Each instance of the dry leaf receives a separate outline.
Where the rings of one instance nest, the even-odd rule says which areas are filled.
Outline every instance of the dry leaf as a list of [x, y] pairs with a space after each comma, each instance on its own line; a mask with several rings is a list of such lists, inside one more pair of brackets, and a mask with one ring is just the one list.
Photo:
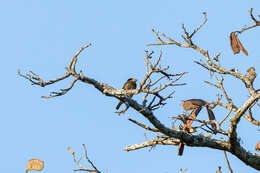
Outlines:
[[38, 159], [32, 159], [28, 161], [26, 169], [26, 173], [30, 170], [32, 170], [41, 171], [44, 167], [44, 162], [42, 160]]
[[241, 43], [238, 37], [236, 37], [239, 48], [241, 49], [246, 56], [248, 56], [248, 53]]
[[230, 37], [230, 41], [232, 50], [234, 54], [238, 54], [240, 51], [241, 49], [245, 55], [248, 56], [248, 52], [247, 51], [243, 46], [239, 39], [235, 33], [236, 32], [231, 32]]
[[232, 50], [234, 54], [238, 54], [240, 51], [240, 46], [239, 46], [237, 41], [237, 37], [235, 33], [236, 32], [231, 32], [230, 37], [230, 42]]
[[241, 43], [238, 37], [236, 37], [239, 48], [241, 49], [246, 56], [248, 56], [248, 53]]
[[190, 100], [186, 100], [181, 103], [181, 107], [182, 106], [184, 110], [190, 110], [200, 107], [204, 106], [208, 103], [206, 101], [199, 99], [188, 99]]
[[260, 150], [260, 140], [256, 145], [255, 150], [258, 151]]

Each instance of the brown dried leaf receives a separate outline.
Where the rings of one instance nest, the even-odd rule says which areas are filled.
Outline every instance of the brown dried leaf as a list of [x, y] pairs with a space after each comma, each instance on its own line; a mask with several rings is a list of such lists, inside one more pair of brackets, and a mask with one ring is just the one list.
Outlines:
[[41, 171], [44, 167], [44, 162], [42, 160], [38, 159], [32, 159], [28, 161], [26, 169], [26, 172], [28, 172], [28, 170], [32, 170]]
[[248, 56], [248, 52], [247, 51], [243, 46], [240, 41], [238, 37], [236, 37], [239, 48], [241, 49], [246, 56]]
[[256, 145], [255, 150], [258, 151], [260, 150], [260, 140]]
[[230, 42], [232, 50], [234, 54], [238, 54], [240, 51], [240, 46], [239, 46], [237, 37], [235, 33], [236, 32], [231, 32], [230, 37]]
[[181, 107], [182, 106], [184, 110], [190, 110], [200, 107], [204, 106], [208, 103], [207, 102], [201, 99], [188, 99], [190, 100], [186, 100], [181, 103]]

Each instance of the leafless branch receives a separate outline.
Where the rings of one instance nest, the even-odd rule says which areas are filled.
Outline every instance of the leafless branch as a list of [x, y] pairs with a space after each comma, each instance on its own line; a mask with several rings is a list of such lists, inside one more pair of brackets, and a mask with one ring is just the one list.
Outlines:
[[224, 154], [228, 167], [230, 173], [234, 173], [233, 172], [230, 165], [226, 152], [225, 150], [224, 153]]
[[92, 45], [89, 43], [85, 45], [77, 52], [76, 53], [70, 62], [68, 67], [66, 67], [67, 72], [62, 76], [53, 80], [50, 80], [46, 82], [39, 77], [40, 76], [31, 71], [25, 75], [21, 74], [20, 70], [18, 70], [18, 75], [28, 80], [34, 85], [38, 85], [42, 87], [56, 83], [67, 78], [71, 76], [74, 76], [75, 78], [71, 83], [69, 88], [65, 89], [61, 89], [61, 91], [59, 92], [50, 92], [52, 93], [48, 96], [42, 96], [42, 98], [50, 98], [63, 95], [67, 93], [74, 85], [80, 77], [76, 72], [75, 69], [76, 64], [78, 55], [86, 48]]
[[221, 125], [228, 117], [232, 111], [231, 109], [229, 112], [219, 124], [221, 127]]
[[203, 23], [200, 24], [198, 28], [197, 27], [189, 37], [192, 38], [192, 36], [202, 28], [202, 26], [206, 24], [207, 20], [207, 16], [206, 12], [203, 12], [204, 18], [204, 19]]
[[[218, 105], [225, 108], [229, 110], [233, 110], [231, 111], [236, 112], [238, 111], [238, 108], [234, 105], [231, 106], [233, 107], [223, 104], [225, 103], [217, 102], [219, 103], [215, 102], [214, 104]], [[248, 115], [244, 113], [243, 116], [243, 117], [251, 123], [257, 126], [260, 126], [260, 121], [253, 119], [254, 118], [251, 119], [249, 115], [248, 117]]]
[[[157, 117], [154, 110], [162, 107], [173, 94], [172, 87], [183, 85], [175, 83], [180, 80], [185, 73], [181, 73], [173, 74], [168, 72], [169, 67], [161, 67], [160, 63], [162, 59], [162, 51], [154, 61], [153, 56], [153, 52], [146, 51], [145, 62], [146, 72], [142, 81], [137, 89], [133, 90], [118, 90], [107, 84], [101, 82], [97, 80], [76, 72], [77, 57], [84, 49], [90, 46], [90, 43], [83, 46], [73, 57], [68, 66], [64, 75], [56, 79], [45, 82], [36, 74], [32, 72], [25, 75], [21, 74], [19, 69], [18, 74], [33, 84], [43, 87], [58, 82], [71, 76], [75, 79], [71, 82], [70, 87], [59, 92], [53, 92], [48, 98], [63, 95], [73, 88], [74, 84], [78, 81], [94, 86], [100, 92], [106, 96], [112, 97], [124, 102], [128, 107], [133, 109], [147, 119], [153, 126], [153, 128], [149, 127], [134, 120], [131, 121], [140, 126], [153, 132], [159, 131], [166, 138], [160, 137], [141, 144], [137, 144], [126, 147], [126, 151], [135, 150], [149, 146], [153, 147], [158, 144], [163, 145], [175, 145], [181, 142], [187, 146], [194, 147], [206, 147], [230, 152], [246, 164], [260, 171], [260, 156], [252, 154], [241, 146], [237, 133], [237, 127], [242, 117], [246, 118], [251, 123], [259, 126], [260, 122], [253, 119], [251, 109], [257, 102], [260, 97], [260, 93], [255, 90], [253, 86], [253, 80], [248, 75], [244, 75], [235, 70], [229, 70], [222, 67], [219, 61], [219, 53], [211, 57], [208, 52], [208, 50], [204, 50], [194, 43], [192, 37], [204, 26], [207, 21], [207, 17], [205, 12], [203, 21], [190, 35], [184, 25], [182, 25], [184, 43], [178, 42], [165, 34], [152, 30], [156, 37], [158, 43], [148, 44], [149, 46], [156, 45], [174, 45], [185, 48], [190, 48], [200, 53], [205, 58], [204, 62], [195, 62], [207, 70], [214, 74], [228, 75], [242, 81], [250, 94], [249, 98], [240, 107], [236, 107], [224, 88], [223, 83], [224, 78], [219, 79], [215, 78], [218, 82], [217, 88], [221, 89], [229, 105], [221, 104], [219, 97], [216, 103], [209, 103], [205, 105], [208, 109], [208, 115], [214, 115], [211, 110], [217, 106], [223, 107], [231, 111], [226, 117], [233, 111], [235, 113], [231, 116], [228, 132], [222, 131], [220, 128], [223, 119], [220, 124], [213, 118], [209, 120], [196, 120], [202, 124], [200, 128], [203, 129], [206, 127], [211, 130], [204, 129], [209, 133], [215, 130], [213, 126], [209, 127], [208, 124], [217, 126], [217, 132], [228, 136], [228, 140], [219, 140], [218, 136], [208, 137], [204, 135], [193, 133], [189, 133], [180, 128], [180, 130], [172, 129], [165, 126]], [[83, 146], [85, 151], [85, 157], [93, 169], [89, 169], [80, 164], [81, 158], [76, 160], [73, 150], [71, 152], [75, 162], [80, 168], [79, 170], [85, 170], [89, 172], [99, 172], [87, 156], [85, 146]], [[127, 96], [141, 93], [144, 94], [143, 101], [139, 102]], [[251, 8], [250, 16], [259, 26], [259, 22], [253, 17]], [[165, 91], [169, 91], [169, 95], [164, 96]], [[249, 110], [249, 116], [244, 113]], [[209, 104], [214, 106], [208, 107]], [[246, 30], [246, 29], [240, 31], [242, 32]]]
[[148, 147], [153, 147], [157, 145], [178, 145], [180, 141], [181, 140], [175, 139], [159, 138], [151, 140], [150, 140], [143, 143], [130, 145], [124, 148], [125, 151], [131, 151], [140, 149]]
[[155, 128], [152, 128], [137, 121], [130, 118], [127, 119], [132, 122], [145, 129], [148, 130], [155, 132], [159, 132], [159, 130]]
[[74, 79], [71, 83], [69, 88], [63, 89], [62, 88], [60, 92], [51, 92], [49, 96], [42, 96], [42, 98], [50, 98], [59, 96], [64, 95], [71, 89], [72, 89], [72, 88], [76, 82], [77, 82], [79, 78], [77, 77], [78, 78], [74, 78]]
[[253, 8], [250, 8], [249, 11], [251, 18], [255, 23], [254, 25], [241, 29], [243, 30], [237, 31], [237, 32], [241, 34], [241, 33], [245, 31], [256, 27], [256, 26], [260, 26], [260, 21], [256, 20], [256, 19], [252, 13], [253, 13]]
[[84, 143], [83, 145], [84, 150], [85, 158], [89, 164], [90, 164], [93, 169], [90, 169], [82, 165], [80, 162], [82, 159], [82, 157], [81, 157], [78, 159], [76, 159], [75, 152], [69, 147], [68, 146], [68, 150], [72, 155], [74, 161], [80, 168], [81, 169], [77, 169], [73, 171], [85, 171], [95, 173], [101, 173], [96, 167], [93, 163], [88, 157], [86, 147]]

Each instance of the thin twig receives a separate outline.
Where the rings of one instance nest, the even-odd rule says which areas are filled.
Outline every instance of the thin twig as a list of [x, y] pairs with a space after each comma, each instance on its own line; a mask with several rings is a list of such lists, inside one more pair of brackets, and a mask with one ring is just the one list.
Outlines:
[[150, 127], [139, 122], [137, 122], [137, 121], [130, 118], [127, 119], [132, 122], [145, 129], [148, 130], [155, 132], [159, 132], [159, 130], [155, 128]]
[[233, 172], [230, 165], [226, 152], [225, 150], [224, 153], [224, 154], [228, 167], [230, 173], [234, 173]]
[[232, 111], [231, 109], [229, 112], [219, 124], [221, 127], [222, 124], [228, 117]]

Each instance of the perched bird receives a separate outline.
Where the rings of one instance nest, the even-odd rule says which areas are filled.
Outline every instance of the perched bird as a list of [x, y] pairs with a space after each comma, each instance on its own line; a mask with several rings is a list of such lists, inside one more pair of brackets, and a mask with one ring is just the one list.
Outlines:
[[256, 151], [260, 151], [260, 141], [259, 141], [256, 146], [255, 149]]
[[255, 68], [254, 67], [250, 67], [247, 71], [246, 76], [247, 74], [247, 76], [251, 82], [252, 84], [254, 80], [255, 80], [256, 76]]
[[[137, 87], [136, 82], [138, 81], [134, 78], [129, 78], [123, 86], [122, 89], [125, 90], [129, 90], [136, 89], [136, 85]], [[121, 100], [118, 105], [116, 107], [117, 111], [123, 103]], [[128, 97], [132, 97], [132, 95], [128, 95]]]

